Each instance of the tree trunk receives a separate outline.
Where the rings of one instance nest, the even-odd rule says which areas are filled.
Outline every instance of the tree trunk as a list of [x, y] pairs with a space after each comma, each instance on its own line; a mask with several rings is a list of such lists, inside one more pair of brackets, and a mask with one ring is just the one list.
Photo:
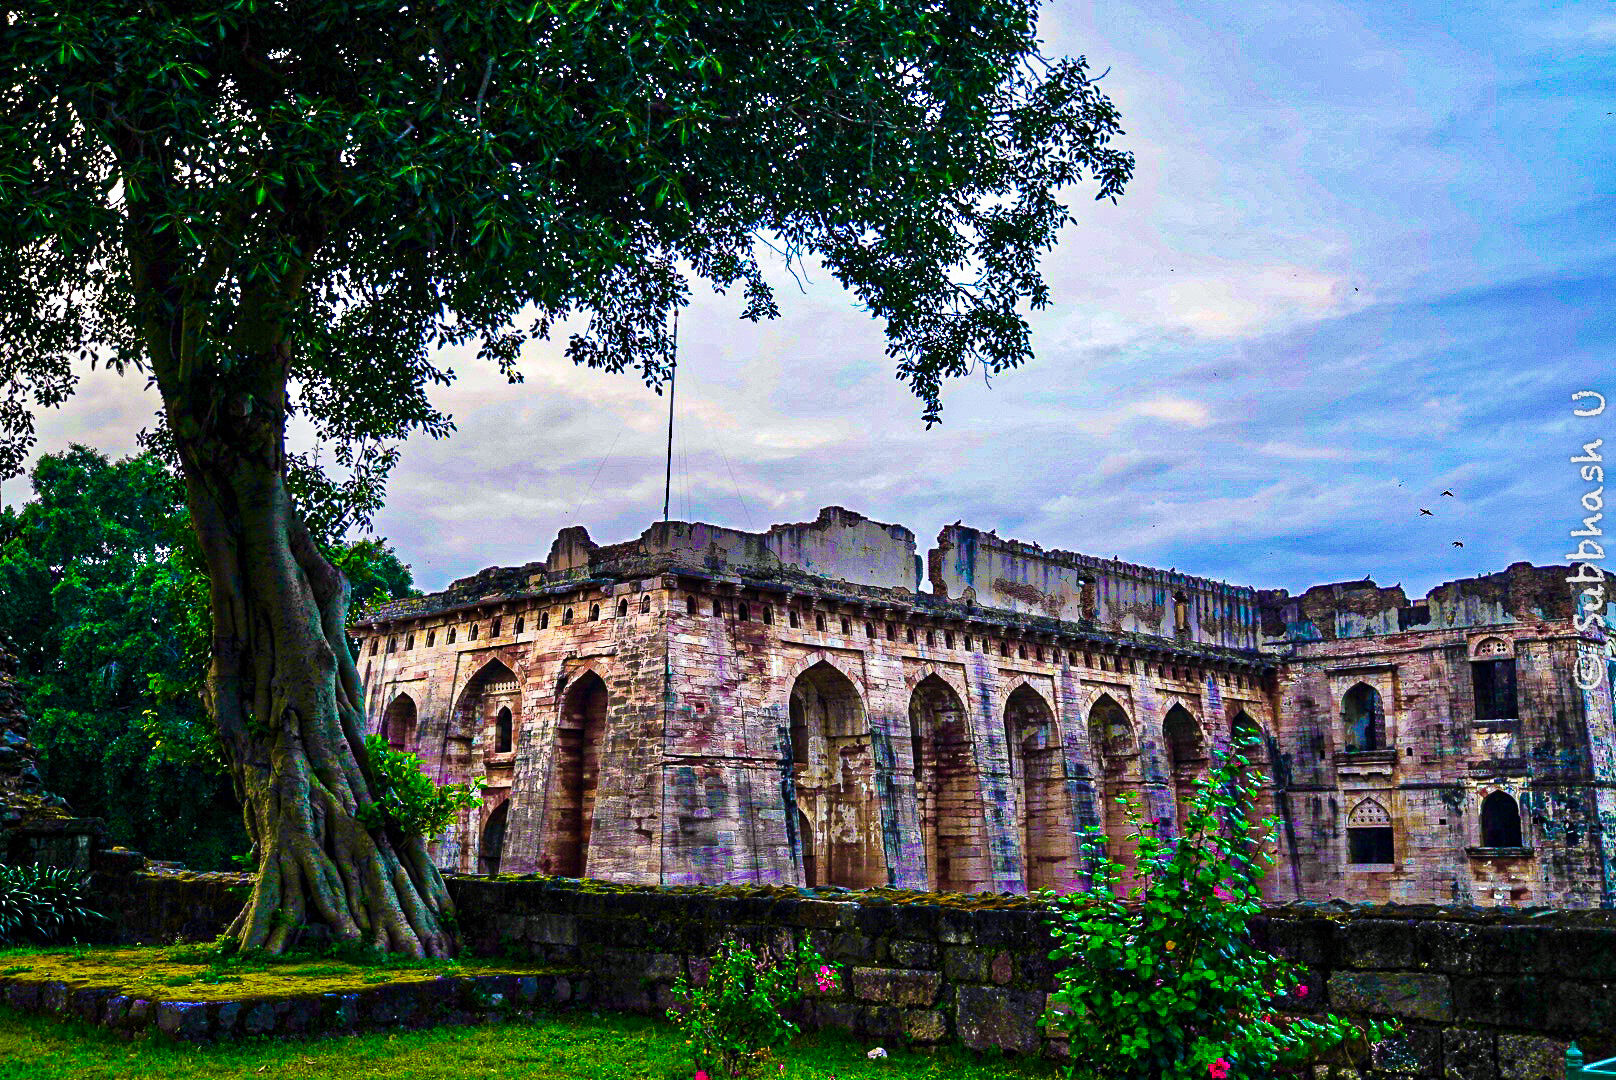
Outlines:
[[193, 523], [209, 572], [213, 626], [212, 656], [206, 692], [257, 857], [258, 876], [249, 901], [228, 932], [244, 947], [279, 953], [296, 944], [305, 925], [324, 925], [335, 940], [366, 943], [385, 951], [417, 957], [454, 955], [453, 904], [421, 838], [364, 826], [354, 815], [371, 798], [373, 771], [364, 745], [363, 690], [345, 635], [348, 583], [320, 553], [291, 502], [285, 483], [285, 389], [290, 349], [279, 341], [239, 366], [236, 377], [171, 378], [189, 365], [158, 372], [169, 424], [179, 451]]

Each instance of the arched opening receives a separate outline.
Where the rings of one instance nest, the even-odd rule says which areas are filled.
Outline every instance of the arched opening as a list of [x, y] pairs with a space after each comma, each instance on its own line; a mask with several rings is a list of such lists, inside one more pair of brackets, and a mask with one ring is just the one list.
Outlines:
[[481, 734], [483, 755], [505, 752], [498, 749], [500, 713], [507, 713], [514, 731], [515, 718], [520, 714], [520, 692], [515, 674], [502, 662], [492, 659], [472, 677], [460, 697], [445, 745], [445, 773], [447, 781], [465, 783], [473, 771], [474, 741]]
[[788, 705], [798, 811], [804, 815], [803, 852], [813, 852], [816, 882], [850, 888], [880, 887], [889, 884], [882, 834], [881, 810], [875, 794], [875, 772], [868, 725], [861, 697], [850, 679], [827, 662], [819, 662], [801, 673], [793, 682]]
[[1481, 805], [1480, 821], [1481, 827], [1481, 846], [1491, 848], [1519, 848], [1523, 846], [1522, 826], [1519, 807], [1515, 799], [1505, 792], [1496, 791], [1486, 796]]
[[815, 857], [813, 829], [806, 814], [800, 808], [797, 812], [798, 833], [801, 850], [804, 886], [812, 887], [820, 885]]
[[416, 741], [417, 713], [416, 704], [408, 694], [401, 694], [391, 702], [384, 713], [379, 733], [392, 749], [399, 751], [413, 750]]
[[498, 875], [505, 834], [509, 801], [500, 803], [488, 816], [481, 833], [479, 852], [479, 871], [486, 875]]
[[1369, 751], [1384, 749], [1386, 745], [1385, 727], [1381, 696], [1374, 688], [1361, 681], [1348, 690], [1343, 700], [1342, 710], [1346, 752]]
[[1199, 725], [1191, 714], [1182, 705], [1174, 705], [1163, 720], [1163, 735], [1168, 757], [1168, 778], [1173, 792], [1176, 831], [1179, 836], [1184, 834], [1189, 813], [1195, 798], [1197, 781], [1206, 773], [1207, 759], [1204, 739]]
[[1029, 892], [1041, 889], [1071, 890], [1075, 868], [1076, 846], [1066, 779], [1065, 758], [1057, 731], [1053, 712], [1046, 700], [1029, 686], [1022, 683], [1008, 698], [1005, 711], [1005, 728], [1020, 828], [1024, 886]]
[[583, 877], [587, 870], [589, 842], [593, 825], [600, 770], [600, 754], [605, 734], [609, 701], [604, 681], [591, 670], [575, 680], [564, 695], [556, 731], [544, 821], [545, 850], [541, 859], [541, 872], [562, 877]]
[[1348, 862], [1354, 864], [1389, 865], [1395, 862], [1394, 832], [1390, 815], [1384, 806], [1374, 799], [1364, 799], [1355, 806], [1349, 815], [1347, 824], [1348, 846]]
[[1103, 832], [1105, 854], [1123, 867], [1119, 889], [1126, 890], [1135, 882], [1134, 873], [1137, 863], [1137, 844], [1121, 798], [1125, 795], [1137, 796], [1140, 788], [1137, 742], [1131, 721], [1119, 703], [1108, 694], [1102, 694], [1091, 709], [1089, 716], [1090, 751], [1098, 760], [1101, 827]]
[[495, 753], [510, 753], [512, 749], [512, 734], [513, 720], [512, 713], [509, 707], [502, 707], [496, 717], [495, 726]]
[[928, 884], [935, 891], [969, 893], [991, 888], [992, 878], [984, 831], [985, 817], [973, 747], [963, 702], [947, 682], [934, 674], [923, 679], [912, 693], [909, 708], [914, 777]]
[[1175, 635], [1183, 636], [1188, 634], [1190, 629], [1190, 605], [1188, 597], [1182, 592], [1173, 594], [1173, 610]]
[[629, 606], [626, 598], [619, 601], [617, 607], [617, 617], [621, 618], [627, 616], [629, 611]]
[[641, 614], [648, 614], [651, 610], [651, 598], [649, 594], [641, 596], [639, 604], [639, 610]]

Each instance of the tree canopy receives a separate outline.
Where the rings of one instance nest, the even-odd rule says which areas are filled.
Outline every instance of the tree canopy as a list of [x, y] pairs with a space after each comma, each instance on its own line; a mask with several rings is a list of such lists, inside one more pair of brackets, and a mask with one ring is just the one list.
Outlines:
[[78, 363], [146, 371], [158, 389], [208, 580], [211, 617], [209, 706], [260, 857], [260, 880], [234, 931], [245, 946], [284, 949], [308, 921], [336, 935], [420, 955], [453, 952], [452, 905], [420, 839], [361, 823], [354, 815], [378, 779], [365, 751], [363, 691], [343, 634], [349, 586], [310, 534], [309, 514], [286, 485], [303, 465], [286, 451], [287, 417], [306, 415], [350, 482], [375, 493], [405, 434], [450, 430], [426, 393], [449, 377], [440, 348], [468, 344], [515, 380], [521, 347], [574, 315], [588, 320], [566, 347], [574, 361], [661, 382], [669, 368], [671, 319], [694, 278], [740, 294], [740, 315], [757, 320], [777, 313], [759, 250], [818, 260], [886, 330], [890, 358], [934, 422], [946, 378], [1021, 364], [1031, 353], [1026, 313], [1051, 299], [1037, 262], [1070, 216], [1064, 201], [1080, 181], [1113, 199], [1131, 176], [1132, 157], [1110, 145], [1120, 120], [1081, 59], [1041, 56], [1032, 0], [198, 0], [9, 0], [0, 32], [0, 262], [0, 476], [16, 472], [32, 437], [32, 411], [70, 396]]

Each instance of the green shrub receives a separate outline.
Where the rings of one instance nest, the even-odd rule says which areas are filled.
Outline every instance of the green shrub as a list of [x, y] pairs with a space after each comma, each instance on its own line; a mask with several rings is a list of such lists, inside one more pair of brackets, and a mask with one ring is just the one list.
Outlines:
[[419, 835], [431, 841], [451, 827], [460, 811], [480, 805], [487, 778], [477, 777], [469, 784], [438, 785], [422, 771], [420, 759], [414, 754], [393, 750], [380, 735], [368, 735], [365, 742], [376, 779], [374, 802], [359, 805], [356, 817], [369, 828], [393, 827], [405, 835]]
[[16, 865], [0, 864], [0, 945], [45, 944], [77, 940], [78, 935], [106, 917], [91, 908], [85, 876], [71, 870], [26, 864]]
[[699, 1076], [712, 1069], [729, 1078], [756, 1075], [780, 1042], [800, 1028], [780, 1014], [782, 1007], [801, 998], [808, 979], [814, 979], [822, 993], [836, 986], [837, 974], [804, 939], [795, 954], [776, 956], [766, 947], [756, 951], [727, 939], [712, 959], [705, 984], [693, 988], [682, 975], [672, 984], [672, 993], [686, 1003], [684, 1008], [668, 1009], [667, 1016], [687, 1030]]
[[[1071, 1058], [1067, 1073], [1103, 1080], [1218, 1080], [1269, 1076], [1273, 1068], [1300, 1065], [1363, 1037], [1376, 1042], [1397, 1029], [1395, 1023], [1371, 1021], [1366, 1032], [1339, 1016], [1297, 1017], [1276, 1013], [1278, 998], [1307, 994], [1302, 967], [1267, 953], [1251, 943], [1247, 922], [1260, 911], [1258, 885], [1273, 857], [1252, 858], [1258, 846], [1245, 808], [1254, 804], [1260, 781], [1244, 757], [1218, 750], [1210, 776], [1200, 782], [1179, 840], [1168, 840], [1143, 825], [1135, 799], [1123, 798], [1138, 853], [1135, 884], [1120, 898], [1121, 865], [1105, 854], [1094, 826], [1084, 844], [1094, 878], [1090, 891], [1051, 898], [1051, 925], [1059, 945], [1050, 955], [1061, 964], [1045, 1025], [1068, 1036]], [[1278, 820], [1264, 819], [1265, 841], [1272, 842]]]

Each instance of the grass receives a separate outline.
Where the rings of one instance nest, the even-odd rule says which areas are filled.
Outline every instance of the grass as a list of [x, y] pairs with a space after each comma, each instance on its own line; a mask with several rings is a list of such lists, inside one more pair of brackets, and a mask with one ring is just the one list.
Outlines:
[[[620, 1014], [569, 1013], [547, 1016], [532, 1022], [304, 1040], [253, 1039], [200, 1047], [150, 1040], [126, 1041], [85, 1024], [20, 1014], [0, 1007], [0, 1080], [312, 1080], [384, 1078], [388, 1080], [458, 1080], [469, 1077], [519, 1075], [525, 1080], [690, 1080], [694, 1073], [680, 1029], [663, 1020]], [[1055, 1077], [1055, 1065], [1043, 1061], [979, 1055], [956, 1048], [921, 1054], [888, 1045], [889, 1058], [870, 1061], [864, 1055], [871, 1045], [831, 1031], [803, 1036], [776, 1059], [786, 1070], [765, 1072], [764, 1080], [995, 1080]]]
[[73, 988], [108, 987], [141, 999], [196, 1001], [286, 997], [315, 994], [351, 992], [386, 984], [426, 981], [448, 974], [536, 973], [547, 969], [534, 965], [521, 965], [485, 960], [399, 962], [325, 955], [266, 957], [249, 955], [225, 957], [205, 946], [107, 948], [78, 946], [57, 948], [24, 948], [0, 950], [0, 974], [65, 981]]

